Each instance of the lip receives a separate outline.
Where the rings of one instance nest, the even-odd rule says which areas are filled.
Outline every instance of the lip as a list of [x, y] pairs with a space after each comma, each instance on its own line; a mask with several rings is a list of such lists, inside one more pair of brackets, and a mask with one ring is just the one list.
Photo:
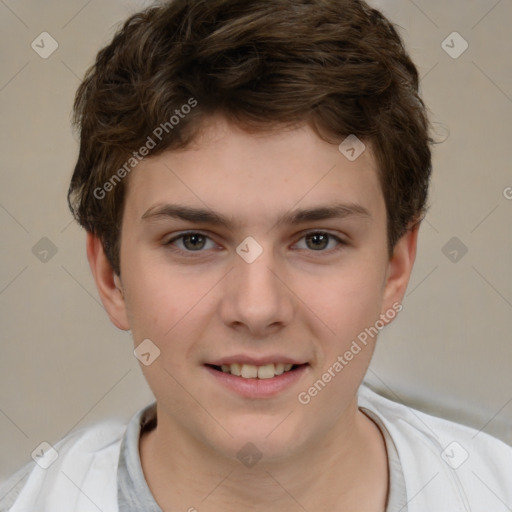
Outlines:
[[264, 365], [281, 363], [286, 364], [299, 365], [306, 364], [308, 361], [301, 361], [297, 359], [293, 359], [288, 356], [276, 354], [277, 355], [261, 356], [249, 356], [246, 354], [239, 354], [212, 361], [208, 361], [207, 364], [218, 366], [236, 364], [249, 364], [257, 366], [264, 366]]
[[[303, 364], [295, 369], [269, 379], [264, 379], [252, 378], [248, 379], [219, 371], [205, 364], [204, 367], [209, 373], [220, 385], [245, 398], [271, 398], [293, 387], [302, 377], [308, 370], [309, 364]], [[265, 363], [259, 363], [260, 366]], [[233, 364], [231, 363], [222, 363], [225, 364]]]

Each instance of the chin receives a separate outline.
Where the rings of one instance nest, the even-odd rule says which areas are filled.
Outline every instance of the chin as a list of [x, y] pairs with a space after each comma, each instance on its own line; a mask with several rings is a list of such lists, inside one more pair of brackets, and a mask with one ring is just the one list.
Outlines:
[[262, 462], [272, 460], [284, 459], [302, 450], [307, 442], [308, 435], [305, 429], [300, 427], [290, 418], [286, 418], [288, 413], [278, 417], [273, 415], [266, 418], [259, 414], [252, 414], [247, 417], [237, 419], [231, 422], [226, 421], [222, 424], [232, 436], [224, 435], [219, 439], [211, 439], [207, 441], [218, 453], [228, 458], [237, 459], [244, 463], [248, 459], [252, 464], [257, 459]]

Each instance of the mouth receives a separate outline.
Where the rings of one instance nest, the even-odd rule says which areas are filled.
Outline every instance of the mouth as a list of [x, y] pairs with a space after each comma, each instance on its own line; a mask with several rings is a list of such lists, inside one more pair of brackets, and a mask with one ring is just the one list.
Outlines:
[[261, 379], [259, 380], [271, 379], [281, 375], [296, 371], [303, 367], [308, 366], [308, 363], [298, 364], [286, 363], [280, 362], [278, 363], [272, 363], [261, 365], [257, 365], [245, 363], [237, 363], [216, 365], [214, 364], [206, 364], [206, 366], [213, 369], [213, 370], [245, 379]]
[[211, 381], [214, 386], [218, 385], [236, 395], [248, 399], [268, 399], [280, 396], [287, 397], [296, 388], [300, 388], [300, 383], [309, 372], [311, 364], [303, 359], [295, 358], [282, 354], [253, 355], [245, 354], [234, 354], [222, 358], [203, 363], [203, 366], [213, 380]]

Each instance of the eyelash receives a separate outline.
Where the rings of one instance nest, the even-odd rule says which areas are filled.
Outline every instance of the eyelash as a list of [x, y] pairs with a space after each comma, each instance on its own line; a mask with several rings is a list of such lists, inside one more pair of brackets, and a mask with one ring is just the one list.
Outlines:
[[[209, 240], [214, 241], [207, 235], [199, 231], [186, 231], [166, 241], [164, 245], [171, 251], [184, 254], [188, 257], [199, 257], [207, 250], [203, 249], [195, 251], [184, 249], [176, 248], [173, 243], [187, 236], [194, 235], [200, 235]], [[326, 235], [329, 239], [332, 239], [338, 242], [337, 246], [328, 250], [324, 249], [317, 250], [317, 251], [309, 249], [299, 249], [302, 250], [306, 250], [312, 253], [326, 253], [329, 255], [336, 253], [344, 248], [348, 244], [339, 237], [329, 232], [319, 230], [303, 233], [299, 241], [311, 235], [319, 234], [322, 235]]]

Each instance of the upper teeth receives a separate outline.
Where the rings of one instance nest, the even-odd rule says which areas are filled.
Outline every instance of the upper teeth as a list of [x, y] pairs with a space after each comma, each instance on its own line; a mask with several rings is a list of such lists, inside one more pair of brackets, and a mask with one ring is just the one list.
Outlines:
[[272, 378], [276, 375], [280, 375], [284, 372], [288, 371], [292, 368], [293, 364], [276, 363], [278, 364], [270, 364], [259, 366], [248, 364], [240, 364], [236, 363], [229, 365], [222, 365], [221, 368], [224, 373], [229, 373], [236, 376], [240, 376], [244, 378], [252, 378], [267, 379]]

